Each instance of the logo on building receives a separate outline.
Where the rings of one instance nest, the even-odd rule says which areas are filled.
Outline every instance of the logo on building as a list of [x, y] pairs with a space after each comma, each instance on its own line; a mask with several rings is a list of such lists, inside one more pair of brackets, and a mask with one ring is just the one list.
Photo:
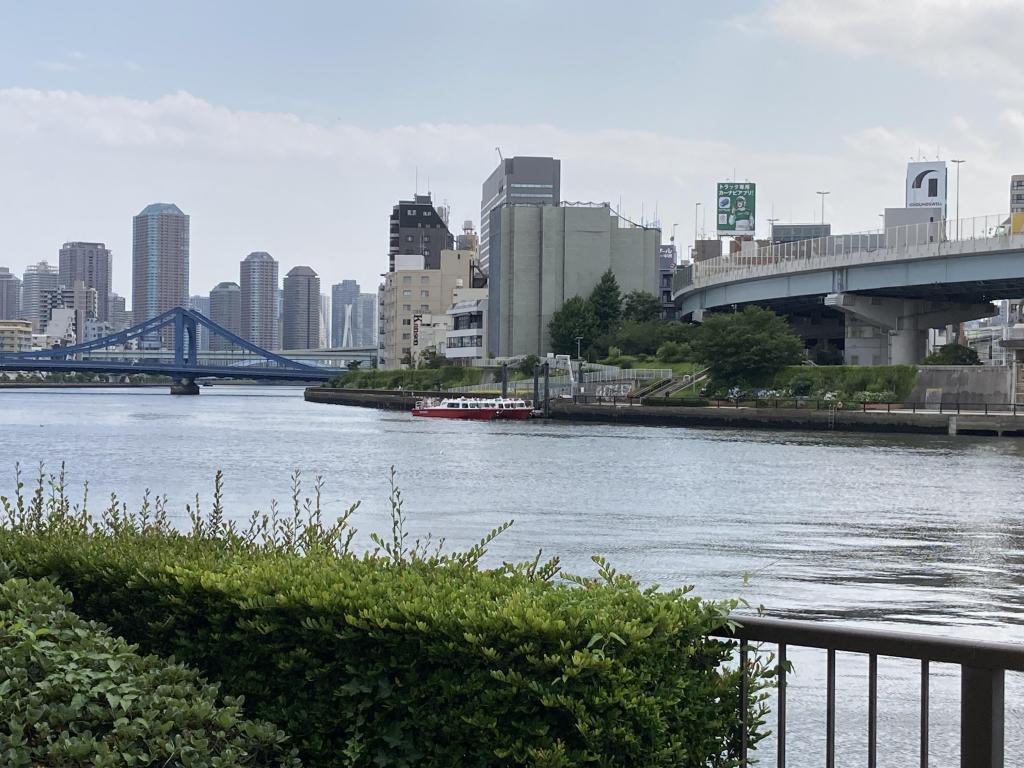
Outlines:
[[422, 314], [414, 314], [412, 320], [412, 342], [413, 346], [418, 346], [419, 334], [422, 318]]
[[906, 199], [906, 207], [937, 207], [942, 209], [942, 218], [945, 218], [947, 199], [947, 175], [945, 161], [929, 161], [927, 162], [909, 162], [907, 170]]

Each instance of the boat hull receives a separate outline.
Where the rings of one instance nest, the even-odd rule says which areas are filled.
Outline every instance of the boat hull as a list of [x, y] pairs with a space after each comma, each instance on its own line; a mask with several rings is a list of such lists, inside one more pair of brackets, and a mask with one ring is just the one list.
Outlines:
[[416, 408], [412, 410], [412, 415], [416, 417], [437, 418], [464, 420], [480, 420], [484, 421], [497, 420], [525, 420], [530, 418], [532, 410], [527, 408], [507, 409], [488, 409], [484, 408], [474, 409], [440, 408]]

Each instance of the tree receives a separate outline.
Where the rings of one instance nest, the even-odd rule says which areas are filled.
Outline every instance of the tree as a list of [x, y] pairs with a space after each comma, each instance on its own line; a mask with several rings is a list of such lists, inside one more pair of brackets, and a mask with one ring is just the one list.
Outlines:
[[521, 375], [528, 376], [532, 376], [536, 367], [540, 364], [540, 358], [536, 355], [531, 354], [526, 356], [516, 365], [516, 369]]
[[923, 361], [923, 365], [981, 365], [977, 350], [958, 344], [954, 343], [944, 345], [938, 350], [927, 356]]
[[626, 295], [623, 302], [622, 317], [623, 321], [630, 321], [641, 323], [652, 321], [659, 319], [661, 312], [661, 306], [658, 297], [651, 293], [639, 290], [633, 290]]
[[349, 371], [354, 371], [360, 368], [361, 362], [360, 360], [353, 360], [348, 362], [346, 366]]
[[758, 385], [765, 384], [784, 367], [800, 363], [803, 358], [803, 343], [791, 330], [784, 319], [770, 310], [749, 306], [739, 313], [711, 315], [698, 329], [692, 343], [694, 355], [708, 367], [711, 378], [716, 385], [725, 387]]
[[600, 336], [614, 332], [619, 328], [622, 320], [622, 295], [617, 281], [610, 268], [602, 276], [590, 295], [589, 300], [595, 319], [597, 336]]
[[554, 313], [548, 327], [551, 349], [557, 354], [575, 355], [577, 351], [577, 337], [582, 337], [583, 349], [587, 348], [597, 339], [597, 323], [594, 311], [589, 301], [577, 296], [566, 301], [560, 309]]

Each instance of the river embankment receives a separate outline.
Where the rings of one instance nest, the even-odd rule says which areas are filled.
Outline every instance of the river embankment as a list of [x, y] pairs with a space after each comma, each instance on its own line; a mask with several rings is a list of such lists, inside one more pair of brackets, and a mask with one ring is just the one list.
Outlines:
[[[1024, 436], [1024, 415], [975, 413], [969, 412], [955, 413], [909, 409], [816, 410], [807, 408], [788, 408], [717, 405], [693, 406], [582, 404], [566, 400], [553, 400], [548, 410], [548, 419], [565, 421], [667, 427], [794, 430], [956, 435]], [[424, 397], [443, 397], [451, 394], [443, 392], [413, 392], [382, 390], [355, 390], [312, 387], [305, 390], [305, 399], [310, 402], [403, 411], [411, 409], [417, 399]]]

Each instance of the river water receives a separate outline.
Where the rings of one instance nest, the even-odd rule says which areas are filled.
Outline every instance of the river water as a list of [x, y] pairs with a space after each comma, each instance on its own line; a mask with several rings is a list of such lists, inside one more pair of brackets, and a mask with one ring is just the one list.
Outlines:
[[[88, 479], [90, 507], [98, 508], [111, 491], [137, 502], [146, 488], [168, 496], [171, 510], [184, 523], [184, 506], [197, 492], [208, 505], [216, 469], [226, 474], [225, 503], [230, 515], [241, 519], [275, 499], [290, 507], [290, 474], [298, 468], [310, 487], [316, 474], [326, 479], [325, 508], [331, 516], [360, 500], [354, 520], [364, 544], [368, 530], [388, 531], [388, 468], [395, 466], [413, 535], [440, 534], [454, 547], [469, 544], [503, 521], [516, 521], [490, 548], [494, 561], [532, 558], [538, 550], [559, 555], [569, 571], [594, 573], [588, 557], [598, 552], [643, 582], [671, 586], [693, 584], [707, 598], [740, 597], [774, 616], [868, 623], [953, 636], [1024, 642], [1024, 441], [1009, 439], [688, 429], [534, 422], [492, 424], [413, 419], [409, 414], [305, 403], [298, 388], [205, 387], [199, 397], [170, 397], [164, 389], [104, 390], [0, 390], [0, 495], [12, 492], [15, 462], [31, 471], [42, 461], [52, 471], [65, 461], [72, 486]], [[916, 765], [919, 688], [915, 663], [880, 661], [879, 765]], [[797, 652], [789, 690], [789, 765], [823, 765], [824, 653]], [[840, 656], [838, 766], [866, 765], [866, 658]], [[957, 765], [959, 693], [958, 669], [933, 664], [931, 688], [931, 765]], [[1018, 675], [1007, 676], [1007, 766], [1024, 766], [1024, 688]], [[775, 764], [770, 742], [759, 750], [765, 763]]]

